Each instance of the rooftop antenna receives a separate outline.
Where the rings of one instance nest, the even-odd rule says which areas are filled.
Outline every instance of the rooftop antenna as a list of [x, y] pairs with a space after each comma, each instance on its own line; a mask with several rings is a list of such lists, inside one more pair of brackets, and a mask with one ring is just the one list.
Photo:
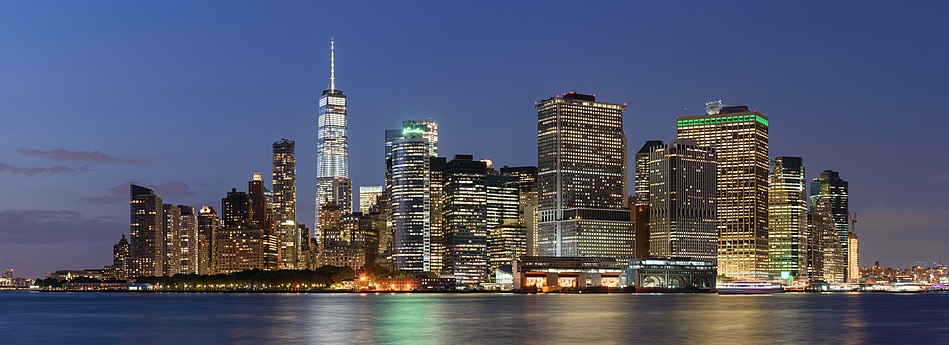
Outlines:
[[331, 36], [331, 67], [330, 86], [330, 90], [336, 90], [335, 83], [335, 38]]

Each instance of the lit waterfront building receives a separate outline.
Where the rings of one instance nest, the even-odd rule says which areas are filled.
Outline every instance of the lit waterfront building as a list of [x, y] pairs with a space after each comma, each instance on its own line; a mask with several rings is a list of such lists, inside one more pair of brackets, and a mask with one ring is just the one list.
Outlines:
[[522, 223], [516, 222], [507, 222], [489, 230], [488, 241], [488, 252], [490, 272], [493, 272], [502, 266], [511, 264], [513, 260], [527, 255], [527, 233], [526, 228]]
[[811, 270], [811, 280], [823, 280], [830, 283], [843, 283], [846, 279], [846, 268], [847, 262], [837, 235], [831, 203], [827, 200], [820, 200], [811, 205], [810, 220], [810, 244], [821, 250], [810, 250], [811, 259], [814, 266]]
[[198, 261], [197, 273], [202, 275], [213, 274], [213, 244], [215, 232], [222, 225], [217, 213], [212, 206], [205, 205], [200, 208], [197, 219], [198, 247], [199, 256]]
[[649, 153], [655, 148], [664, 145], [663, 141], [659, 140], [648, 140], [635, 155], [635, 170], [634, 185], [635, 195], [631, 201], [627, 202], [635, 224], [636, 254], [636, 259], [644, 259], [650, 257], [649, 248], [650, 244], [649, 213], [649, 179], [650, 175], [649, 166]]
[[626, 139], [622, 123], [626, 105], [596, 102], [595, 96], [570, 93], [535, 103], [538, 116], [538, 253], [543, 256], [587, 256], [612, 257], [622, 260], [634, 259], [635, 245], [634, 224], [626, 207], [627, 186]]
[[420, 136], [412, 135], [396, 140], [393, 144], [391, 155], [391, 194], [390, 198], [393, 227], [393, 237], [392, 242], [395, 269], [411, 271], [431, 271], [430, 204], [430, 169], [431, 157], [428, 148], [428, 140]]
[[650, 157], [650, 153], [656, 148], [664, 146], [664, 142], [660, 140], [648, 140], [635, 155], [635, 175], [634, 179], [635, 183], [635, 205], [641, 205], [648, 206], [650, 198], [649, 190], [650, 186], [650, 171], [649, 167]]
[[[348, 213], [352, 212], [352, 193], [351, 188], [348, 192], [337, 190], [340, 188], [351, 187], [351, 182], [348, 184], [340, 182], [340, 178], [349, 179], [347, 123], [347, 100], [342, 91], [336, 88], [335, 77], [335, 50], [334, 41], [331, 40], [331, 65], [330, 84], [328, 89], [323, 91], [319, 106], [317, 149], [317, 185], [315, 226], [316, 238], [322, 238], [322, 231], [320, 227], [320, 209], [323, 204], [331, 201], [336, 203]], [[348, 200], [334, 199], [340, 195], [350, 195]]]
[[537, 167], [533, 166], [510, 167], [505, 166], [500, 169], [500, 174], [512, 176], [516, 178], [519, 191], [518, 200], [519, 200], [518, 213], [519, 216], [518, 223], [525, 227], [526, 237], [526, 247], [527, 255], [537, 255], [538, 214], [537, 185]]
[[273, 209], [271, 203], [271, 198], [267, 197], [269, 193], [265, 185], [261, 174], [256, 172], [252, 174], [252, 178], [248, 183], [248, 202], [250, 213], [250, 219], [251, 223], [257, 226], [262, 230], [269, 234], [274, 234], [273, 221]]
[[[387, 258], [393, 261], [396, 267], [405, 263], [405, 259], [397, 263], [395, 257], [400, 256], [405, 257], [406, 253], [397, 254], [395, 245], [396, 233], [405, 229], [400, 230], [396, 228], [396, 224], [393, 194], [393, 181], [394, 161], [393, 152], [397, 142], [409, 138], [415, 138], [424, 139], [425, 143], [424, 147], [425, 153], [430, 159], [436, 157], [438, 153], [438, 125], [433, 119], [420, 120], [404, 120], [401, 129], [385, 130], [385, 154], [386, 164], [384, 192], [382, 198], [387, 201], [379, 211], [386, 216], [386, 226], [385, 235], [381, 238], [383, 245], [380, 249], [388, 253]], [[440, 270], [440, 258], [434, 258], [431, 246], [431, 229], [427, 230], [429, 238], [428, 261], [428, 269]], [[429, 210], [429, 228], [433, 226], [437, 227], [439, 224], [433, 224], [430, 219], [431, 210]], [[404, 155], [400, 162], [405, 168]], [[435, 267], [432, 266], [432, 260], [435, 260]], [[431, 202], [431, 195], [429, 195], [429, 202]]]
[[118, 243], [113, 246], [113, 260], [112, 269], [115, 273], [111, 276], [115, 279], [122, 280], [127, 279], [127, 270], [130, 257], [129, 256], [129, 243], [124, 233]]
[[848, 254], [849, 212], [849, 189], [847, 180], [841, 179], [838, 172], [830, 170], [821, 171], [820, 177], [813, 179], [810, 186], [810, 201], [812, 206], [821, 201], [827, 201], [831, 210], [837, 235], [845, 262]]
[[717, 193], [718, 247], [718, 274], [729, 277], [747, 277], [767, 278], [768, 266], [768, 171], [769, 167], [768, 144], [768, 118], [756, 111], [750, 111], [747, 106], [723, 106], [720, 101], [707, 103], [706, 115], [677, 117], [677, 139], [693, 139], [701, 146], [711, 146], [716, 152], [718, 159]]
[[180, 210], [177, 206], [170, 204], [162, 204], [164, 242], [163, 249], [164, 254], [163, 263], [163, 276], [172, 276], [180, 272], [181, 255], [180, 224], [181, 217]]
[[250, 224], [250, 215], [249, 200], [247, 194], [243, 192], [239, 192], [236, 188], [232, 188], [232, 191], [227, 193], [225, 198], [222, 198], [223, 221], [224, 227], [234, 228], [239, 226], [246, 227]]
[[226, 227], [216, 230], [213, 245], [213, 274], [224, 274], [254, 269], [273, 270], [277, 268], [277, 241], [275, 236], [266, 234], [263, 230], [254, 227], [250, 228], [244, 227]]
[[198, 225], [198, 221], [193, 207], [182, 205], [178, 205], [180, 216], [179, 238], [180, 242], [180, 268], [179, 273], [188, 274], [194, 274], [198, 273], [199, 252]]
[[382, 195], [384, 187], [382, 186], [359, 186], [359, 211], [364, 214], [368, 214], [371, 207], [375, 205], [377, 201]]
[[278, 239], [280, 251], [280, 267], [287, 269], [306, 269], [305, 261], [306, 253], [302, 249], [305, 244], [302, 240], [303, 236], [300, 232], [300, 227], [296, 219], [296, 175], [295, 142], [287, 139], [282, 139], [272, 144], [273, 152], [272, 193], [273, 221]]
[[807, 278], [807, 267], [808, 225], [807, 221], [808, 203], [805, 186], [805, 168], [800, 157], [777, 156], [771, 162], [771, 168], [769, 176], [769, 223], [768, 235], [769, 251], [769, 272], [772, 276], [787, 280], [791, 279], [798, 280]]
[[442, 214], [445, 238], [446, 255], [445, 259], [446, 271], [453, 276], [458, 285], [477, 284], [486, 281], [488, 272], [487, 241], [488, 234], [487, 215], [488, 202], [487, 198], [486, 177], [487, 167], [484, 161], [475, 161], [471, 155], [455, 155], [454, 159], [445, 164], [444, 177]]
[[858, 283], [860, 279], [859, 254], [859, 242], [857, 234], [852, 230], [848, 235], [848, 250], [849, 250], [847, 258], [847, 281], [851, 283]]
[[717, 158], [714, 150], [708, 146], [697, 146], [694, 140], [681, 139], [672, 141], [668, 144], [654, 147], [649, 154], [649, 250], [650, 256], [663, 258], [684, 257], [715, 263], [717, 258], [716, 195]]
[[164, 240], [162, 202], [161, 197], [155, 194], [154, 190], [133, 184], [130, 184], [130, 234], [129, 249], [130, 263], [127, 277], [150, 276], [162, 276], [164, 263]]
[[428, 195], [429, 193], [429, 211], [428, 215], [429, 219], [428, 235], [430, 244], [430, 267], [431, 271], [439, 274], [445, 273], [449, 263], [448, 258], [444, 219], [444, 186], [445, 182], [444, 178], [447, 161], [446, 157], [430, 157], [429, 182]]

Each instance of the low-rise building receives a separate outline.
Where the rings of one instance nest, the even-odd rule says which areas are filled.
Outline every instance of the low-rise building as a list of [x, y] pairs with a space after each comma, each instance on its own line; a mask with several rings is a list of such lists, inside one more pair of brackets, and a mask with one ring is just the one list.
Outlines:
[[714, 264], [706, 261], [695, 260], [688, 258], [649, 258], [640, 260], [632, 260], [622, 276], [622, 286], [632, 288], [637, 292], [713, 292], [716, 280], [716, 268]]
[[627, 268], [628, 263], [609, 257], [563, 257], [541, 256], [526, 256], [513, 260], [512, 277], [513, 291], [537, 291], [541, 292], [564, 291], [618, 291], [622, 288], [620, 278]]

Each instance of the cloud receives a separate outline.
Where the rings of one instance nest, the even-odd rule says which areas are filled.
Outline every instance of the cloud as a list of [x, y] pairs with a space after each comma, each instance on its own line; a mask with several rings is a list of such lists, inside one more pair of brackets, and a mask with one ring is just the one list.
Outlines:
[[[135, 182], [129, 182], [106, 188], [106, 195], [101, 195], [82, 197], [78, 199], [80, 203], [94, 205], [107, 205], [128, 203], [129, 199], [129, 184]], [[193, 196], [197, 194], [192, 190], [188, 184], [182, 181], [171, 181], [153, 185], [135, 183], [141, 186], [154, 189], [157, 194], [167, 200], [175, 199], [185, 197]]]
[[2, 210], [0, 214], [0, 243], [9, 244], [53, 243], [78, 241], [83, 242], [109, 241], [119, 230], [127, 229], [128, 224], [115, 221], [105, 221], [101, 219], [90, 219], [83, 217], [79, 212], [64, 210]]
[[21, 154], [34, 157], [39, 157], [61, 161], [69, 161], [93, 163], [106, 163], [115, 164], [138, 165], [150, 163], [152, 159], [141, 158], [137, 157], [129, 158], [116, 157], [97, 151], [72, 151], [64, 149], [44, 150], [20, 148], [15, 150]]
[[19, 167], [0, 162], [0, 172], [7, 172], [13, 175], [25, 175], [29, 176], [42, 175], [49, 175], [67, 173], [87, 173], [95, 170], [87, 165], [83, 165], [76, 167], [58, 165], [45, 167]]
[[930, 176], [929, 177], [930, 180], [936, 182], [949, 182], [949, 171], [942, 171], [934, 174]]
[[156, 193], [164, 198], [177, 198], [181, 197], [194, 196], [196, 193], [191, 189], [189, 185], [181, 181], [170, 181], [149, 187], [154, 189]]

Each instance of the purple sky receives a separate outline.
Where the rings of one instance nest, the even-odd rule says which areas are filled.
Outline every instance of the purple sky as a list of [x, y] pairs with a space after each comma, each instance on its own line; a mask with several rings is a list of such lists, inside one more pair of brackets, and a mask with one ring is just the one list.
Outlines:
[[0, 2], [0, 268], [14, 267], [21, 276], [40, 276], [52, 270], [103, 267], [111, 262], [111, 247], [128, 228], [127, 182], [133, 181], [156, 188], [168, 203], [216, 206], [231, 186], [244, 190], [253, 172], [271, 173], [270, 144], [283, 137], [297, 141], [299, 222], [313, 223], [317, 99], [328, 84], [330, 36], [337, 37], [337, 84], [349, 97], [351, 174], [356, 186], [383, 183], [383, 131], [409, 118], [431, 117], [440, 122], [441, 155], [467, 153], [492, 159], [499, 165], [536, 165], [536, 116], [532, 102], [568, 91], [592, 93], [605, 102], [630, 103], [625, 122], [631, 151], [648, 139], [672, 139], [675, 115], [701, 113], [705, 101], [721, 99], [730, 104], [746, 104], [770, 117], [771, 155], [803, 156], [809, 179], [825, 169], [838, 170], [851, 186], [851, 210], [858, 213], [862, 263], [901, 266], [946, 257], [949, 176], [944, 129], [949, 125], [949, 59], [947, 2], [837, 4], [812, 2], [782, 4], [677, 2], [665, 4], [554, 2], [485, 2], [409, 4], [208, 1], [202, 2], [54, 2]]

